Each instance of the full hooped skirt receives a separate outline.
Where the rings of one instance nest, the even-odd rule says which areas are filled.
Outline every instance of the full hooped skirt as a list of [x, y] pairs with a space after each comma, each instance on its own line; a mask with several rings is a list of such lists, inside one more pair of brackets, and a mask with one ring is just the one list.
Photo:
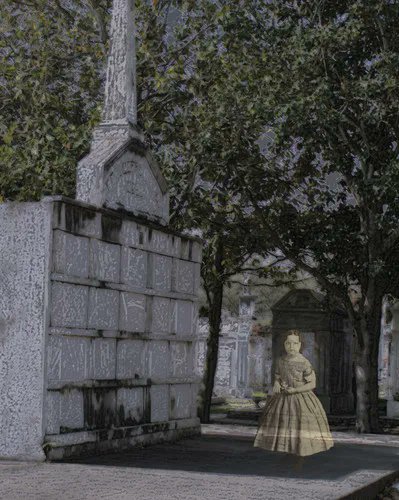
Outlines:
[[306, 456], [329, 450], [333, 445], [333, 441], [325, 412], [317, 396], [311, 390], [303, 393], [289, 394], [282, 393], [273, 395], [266, 405], [260, 420], [259, 428], [255, 439], [254, 446], [273, 451], [284, 452], [301, 456]]

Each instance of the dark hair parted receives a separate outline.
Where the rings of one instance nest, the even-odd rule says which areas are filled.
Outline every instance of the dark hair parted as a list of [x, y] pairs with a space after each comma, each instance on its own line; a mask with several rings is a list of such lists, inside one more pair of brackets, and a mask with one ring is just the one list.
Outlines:
[[304, 344], [300, 331], [296, 329], [292, 329], [285, 332], [283, 338], [283, 343], [285, 342], [288, 336], [292, 335], [296, 336], [301, 344], [300, 352], [302, 352], [302, 350], [304, 346]]

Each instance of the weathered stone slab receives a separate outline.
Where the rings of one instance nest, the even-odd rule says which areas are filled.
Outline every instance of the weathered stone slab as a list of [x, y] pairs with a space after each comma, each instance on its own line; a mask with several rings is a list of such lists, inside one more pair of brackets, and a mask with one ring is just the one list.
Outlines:
[[116, 376], [117, 379], [139, 378], [145, 378], [148, 374], [146, 367], [146, 350], [145, 350], [147, 342], [140, 340], [117, 340], [117, 353]]
[[235, 369], [236, 373], [232, 373], [232, 369], [233, 353], [238, 350], [237, 343], [233, 340], [234, 341], [224, 342], [219, 346], [218, 361], [217, 369], [216, 374], [217, 385], [223, 387], [228, 388], [234, 381], [233, 379], [237, 377], [238, 369]]
[[136, 425], [143, 422], [144, 412], [144, 399], [143, 388], [139, 387], [140, 388], [122, 388], [117, 391], [117, 409], [119, 420], [119, 426], [127, 426]]
[[58, 336], [50, 335], [47, 350], [47, 376], [49, 380], [78, 381], [82, 381], [89, 378], [90, 370], [90, 351], [91, 347], [90, 339], [86, 338], [63, 336]]
[[190, 256], [192, 249], [192, 245], [190, 248], [190, 240], [183, 238], [181, 239], [180, 250], [180, 259], [182, 259], [189, 260], [191, 255]]
[[89, 296], [89, 306], [88, 327], [91, 328], [106, 330], [118, 330], [119, 312], [119, 291], [113, 290], [90, 287]]
[[121, 282], [136, 287], [146, 288], [147, 284], [147, 254], [145, 251], [129, 248], [123, 248], [122, 251], [121, 278]]
[[167, 298], [159, 297], [154, 296], [152, 303], [152, 333], [157, 333], [166, 334], [170, 332], [171, 305], [171, 300]]
[[194, 292], [195, 268], [195, 264], [189, 261], [177, 260], [176, 279], [176, 284], [175, 282], [176, 291], [184, 293], [193, 294]]
[[117, 401], [116, 389], [107, 389], [99, 388], [97, 389], [93, 389], [87, 393], [86, 400], [85, 415], [86, 421], [85, 425], [90, 429], [102, 429], [111, 428], [117, 425], [116, 403]]
[[54, 203], [54, 227], [72, 233], [85, 236], [101, 238], [101, 227], [101, 214], [92, 209], [86, 208], [72, 202], [65, 202], [62, 201]]
[[135, 214], [156, 217], [158, 220], [166, 222], [169, 216], [168, 212], [169, 208], [169, 198], [167, 192], [163, 192], [164, 185], [160, 185], [157, 173], [154, 172], [152, 161], [150, 162], [147, 156], [141, 154], [137, 154], [132, 148], [125, 151], [111, 166], [105, 176], [104, 183], [104, 204], [105, 206], [116, 210], [120, 208]]
[[175, 235], [172, 235], [171, 238], [171, 251], [173, 256], [176, 257], [180, 257], [181, 249], [181, 238]]
[[172, 299], [170, 303], [170, 325], [169, 330], [171, 334], [176, 334], [177, 328], [177, 300]]
[[200, 288], [201, 280], [201, 265], [200, 263], [196, 263], [194, 266], [194, 281], [193, 286], [194, 290], [194, 294], [197, 295]]
[[90, 248], [90, 277], [97, 280], [106, 281], [117, 283], [120, 281], [120, 272], [121, 250], [120, 245], [108, 243], [94, 239], [92, 238]]
[[249, 338], [248, 350], [249, 360], [248, 366], [249, 368], [249, 378], [252, 388], [263, 391], [266, 387], [270, 391], [272, 384], [271, 368], [272, 366], [272, 334], [261, 336], [253, 336]]
[[172, 255], [174, 254], [174, 247], [173, 249], [172, 235], [167, 233], [155, 230], [149, 230], [149, 249], [156, 253]]
[[192, 306], [192, 334], [195, 335], [197, 334], [199, 327], [199, 310], [198, 303], [194, 303], [193, 301]]
[[[194, 347], [195, 351], [194, 352], [194, 359], [195, 361], [194, 366], [195, 374], [199, 376], [203, 376], [203, 372], [204, 370], [206, 353], [207, 349], [206, 340], [199, 339], [195, 342]], [[217, 382], [215, 379], [215, 383]]]
[[196, 383], [198, 384], [190, 384], [191, 386], [191, 397], [192, 395], [191, 402], [191, 417], [192, 417], [196, 418], [198, 414], [198, 409], [200, 406], [200, 397], [199, 392], [200, 388], [200, 384]]
[[47, 391], [46, 398], [46, 407], [45, 422], [46, 434], [59, 434], [60, 430], [60, 422], [61, 402], [60, 393], [55, 391]]
[[170, 386], [170, 413], [171, 419], [178, 419], [187, 418], [191, 417], [192, 413], [192, 395], [191, 388], [190, 384], [178, 384]]
[[170, 349], [172, 369], [172, 375], [175, 377], [182, 377], [192, 375], [193, 369], [192, 357], [191, 344], [187, 342], [170, 342]]
[[121, 244], [120, 237], [121, 232], [122, 228], [122, 218], [109, 212], [101, 214], [101, 228], [102, 232], [101, 235], [101, 239], [108, 242]]
[[170, 241], [169, 234], [159, 231], [150, 228], [149, 233], [148, 244], [148, 248], [152, 251], [156, 253], [160, 253], [167, 254], [170, 252]]
[[176, 303], [176, 320], [175, 331], [178, 336], [192, 335], [193, 329], [193, 303], [189, 301], [185, 301], [177, 300]]
[[53, 266], [54, 272], [65, 274], [71, 276], [75, 276], [87, 278], [89, 274], [89, 239], [85, 237], [79, 237], [72, 234], [57, 230], [54, 231], [53, 250]]
[[170, 374], [170, 356], [169, 343], [166, 341], [153, 341], [148, 344], [147, 349], [148, 368], [150, 377], [157, 379], [162, 379], [167, 378]]
[[121, 292], [120, 303], [120, 314], [119, 329], [124, 331], [135, 332], [145, 332], [146, 316], [146, 297], [143, 295], [125, 292]]
[[44, 456], [42, 446], [44, 393], [43, 380], [45, 326], [47, 320], [45, 312], [48, 294], [48, 281], [45, 277], [50, 270], [49, 258], [51, 235], [51, 206], [47, 203], [1, 203], [0, 208], [0, 393], [0, 457], [42, 460]]
[[83, 402], [83, 395], [82, 390], [74, 389], [64, 391], [61, 395], [61, 401], [60, 424], [61, 430], [68, 431], [80, 429], [84, 427]]
[[158, 290], [171, 291], [172, 262], [172, 258], [156, 254], [153, 257], [153, 264], [154, 268], [153, 275], [153, 288]]
[[157, 385], [151, 387], [150, 391], [151, 405], [151, 422], [160, 422], [169, 420], [169, 408], [170, 402], [169, 389], [170, 385]]
[[195, 241], [193, 242], [192, 251], [192, 256], [191, 260], [198, 263], [201, 263], [202, 259], [202, 248], [201, 244]]
[[132, 247], [136, 247], [145, 243], [146, 237], [146, 228], [144, 229], [140, 226], [134, 221], [126, 219], [122, 220], [122, 226], [120, 234], [120, 242], [124, 245]]
[[93, 355], [93, 378], [97, 380], [114, 379], [116, 378], [116, 339], [94, 339], [92, 343]]
[[88, 287], [59, 282], [53, 282], [52, 286], [51, 303], [51, 325], [54, 326], [72, 327], [79, 328], [85, 328], [87, 324], [88, 296], [89, 291]]

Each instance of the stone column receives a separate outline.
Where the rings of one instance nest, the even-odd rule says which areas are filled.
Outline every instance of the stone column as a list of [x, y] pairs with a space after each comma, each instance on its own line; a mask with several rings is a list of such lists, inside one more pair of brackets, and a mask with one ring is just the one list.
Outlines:
[[112, 123], [125, 124], [130, 123], [134, 125], [137, 123], [137, 105], [135, 71], [136, 62], [135, 45], [134, 0], [114, 0], [113, 4], [112, 17], [110, 29], [110, 50], [108, 58], [105, 91], [105, 98], [102, 123]]
[[45, 424], [43, 415], [45, 376], [45, 353], [44, 349], [48, 319], [49, 272], [51, 241], [51, 204], [43, 203], [5, 203], [0, 205], [0, 393], [0, 459], [45, 460], [45, 455], [42, 448]]

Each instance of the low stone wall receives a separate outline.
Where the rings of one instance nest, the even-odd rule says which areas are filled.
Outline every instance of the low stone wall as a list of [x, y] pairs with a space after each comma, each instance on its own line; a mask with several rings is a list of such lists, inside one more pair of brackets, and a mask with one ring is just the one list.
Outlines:
[[[17, 256], [24, 249], [26, 256], [26, 269], [36, 280], [18, 285], [24, 292], [22, 307], [27, 326], [32, 320], [31, 309], [37, 310], [37, 331], [29, 332], [26, 325], [24, 346], [13, 354], [12, 345], [18, 333], [12, 326], [9, 335], [11, 344], [2, 352], [3, 372], [13, 355], [25, 370], [17, 374], [18, 382], [30, 399], [20, 411], [31, 415], [20, 419], [22, 423], [35, 418], [34, 442], [40, 447], [42, 443], [49, 457], [58, 458], [91, 450], [103, 451], [156, 440], [173, 439], [183, 432], [199, 433], [199, 422], [196, 416], [196, 400], [199, 380], [194, 373], [194, 347], [197, 330], [197, 292], [199, 284], [200, 243], [168, 232], [161, 226], [111, 210], [95, 208], [78, 201], [55, 197], [36, 204], [17, 205], [15, 218], [4, 207], [1, 225], [9, 235], [4, 241], [2, 248], [14, 238], [14, 246], [9, 253]], [[26, 443], [23, 433], [11, 423], [13, 404], [11, 400], [2, 414], [3, 425], [13, 428], [13, 434]], [[35, 264], [34, 242], [40, 240], [40, 269], [30, 270]], [[15, 456], [16, 450], [4, 444], [1, 456]], [[34, 394], [23, 385], [31, 385], [33, 368], [36, 387]], [[15, 222], [22, 212], [25, 218], [22, 227], [15, 229]], [[18, 311], [14, 302], [1, 309], [3, 317], [6, 310]], [[2, 394], [13, 380], [5, 373]], [[20, 283], [20, 269], [12, 281]], [[37, 407], [37, 415], [32, 416], [32, 406]], [[21, 405], [22, 392], [15, 396]], [[37, 352], [29, 355], [36, 342]], [[16, 240], [15, 232], [23, 234]]]

